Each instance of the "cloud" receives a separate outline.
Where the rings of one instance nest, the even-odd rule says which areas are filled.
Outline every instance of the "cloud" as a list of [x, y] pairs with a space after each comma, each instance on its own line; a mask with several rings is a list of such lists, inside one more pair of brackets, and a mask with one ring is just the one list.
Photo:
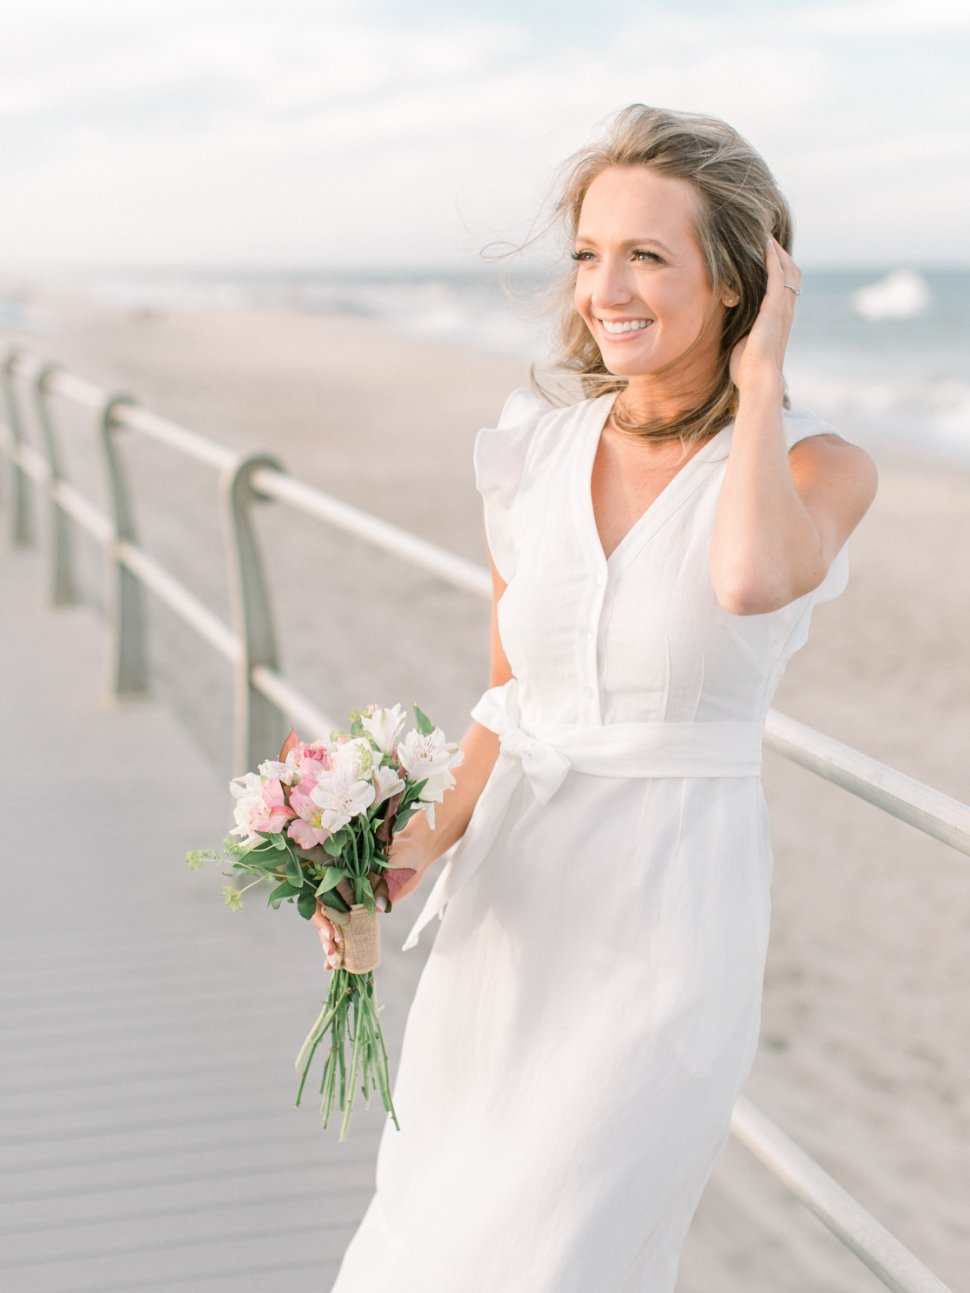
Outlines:
[[[966, 158], [970, 138], [968, 92], [959, 42], [938, 42], [950, 10], [934, 0], [920, 7], [922, 26], [895, 0], [877, 10], [871, 5], [742, 8], [728, 18], [694, 10], [671, 15], [651, 5], [607, 6], [609, 21], [560, 24], [554, 41], [510, 12], [499, 22], [475, 8], [448, 7], [420, 29], [399, 6], [281, 0], [272, 5], [254, 0], [147, 0], [134, 7], [91, 0], [85, 5], [44, 3], [23, 11], [0, 55], [0, 123], [7, 141], [4, 164], [21, 214], [7, 212], [7, 247], [36, 261], [369, 263], [379, 255], [407, 264], [461, 259], [492, 238], [524, 236], [560, 161], [626, 102], [643, 101], [723, 115], [762, 150], [795, 202], [806, 246], [823, 259], [923, 243], [915, 194], [934, 192], [942, 256], [961, 252], [967, 197], [965, 164], [948, 184], [938, 174], [949, 158]], [[898, 228], [872, 230], [867, 241], [852, 233], [853, 212], [889, 211]], [[864, 59], [857, 38], [869, 31]]]
[[905, 36], [915, 36], [921, 39], [936, 36], [949, 36], [970, 33], [970, 9], [951, 0], [921, 0], [918, 5], [911, 0], [854, 0], [854, 3], [808, 5], [787, 15], [787, 21], [794, 30], [819, 37], [834, 38], [859, 37], [871, 45]]

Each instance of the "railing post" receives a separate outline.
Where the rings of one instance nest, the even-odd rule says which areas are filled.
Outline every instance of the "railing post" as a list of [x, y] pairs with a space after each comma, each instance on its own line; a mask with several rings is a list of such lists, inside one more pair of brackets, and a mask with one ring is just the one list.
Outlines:
[[31, 501], [27, 475], [21, 466], [19, 457], [21, 448], [25, 442], [24, 430], [17, 399], [14, 377], [14, 369], [20, 353], [14, 348], [8, 354], [2, 366], [2, 378], [7, 420], [13, 442], [11, 458], [11, 541], [14, 547], [26, 547], [32, 545], [34, 528], [32, 522]]
[[71, 604], [77, 600], [76, 585], [73, 577], [71, 557], [71, 530], [68, 516], [55, 496], [57, 487], [64, 477], [54, 424], [47, 400], [50, 381], [62, 368], [56, 364], [45, 364], [38, 373], [33, 385], [36, 414], [49, 470], [48, 491], [50, 558], [50, 586], [52, 602], [56, 605]]
[[140, 581], [124, 564], [121, 558], [122, 544], [137, 545], [136, 530], [124, 468], [115, 439], [118, 428], [116, 414], [120, 407], [137, 403], [131, 396], [120, 394], [108, 397], [99, 415], [100, 440], [104, 456], [114, 529], [113, 541], [109, 553], [112, 587], [110, 610], [112, 625], [112, 656], [109, 669], [109, 686], [116, 696], [142, 694], [148, 691], [149, 677], [146, 644], [144, 594]]
[[223, 474], [220, 487], [229, 563], [229, 584], [232, 618], [241, 647], [235, 682], [233, 776], [254, 769], [264, 759], [274, 757], [286, 731], [285, 717], [277, 705], [262, 694], [253, 684], [253, 669], [261, 665], [278, 671], [279, 663], [272, 609], [264, 573], [262, 558], [251, 515], [252, 503], [265, 498], [253, 487], [252, 476], [259, 469], [283, 470], [279, 461], [267, 455], [255, 454], [241, 459]]

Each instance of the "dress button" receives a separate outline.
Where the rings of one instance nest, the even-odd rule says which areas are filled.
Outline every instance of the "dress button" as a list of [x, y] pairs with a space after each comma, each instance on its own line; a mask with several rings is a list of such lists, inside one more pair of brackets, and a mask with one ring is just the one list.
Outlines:
[[605, 583], [605, 576], [601, 574], [597, 574], [595, 582], [597, 586], [603, 586]]
[[596, 635], [594, 631], [589, 630], [586, 635], [588, 641], [593, 641]]

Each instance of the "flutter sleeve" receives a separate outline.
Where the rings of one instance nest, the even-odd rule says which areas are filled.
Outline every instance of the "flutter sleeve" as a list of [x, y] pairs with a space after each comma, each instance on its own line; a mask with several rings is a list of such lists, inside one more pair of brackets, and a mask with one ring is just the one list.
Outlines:
[[473, 458], [476, 487], [483, 500], [486, 537], [495, 565], [504, 581], [508, 583], [515, 573], [517, 534], [516, 501], [528, 472], [530, 455], [539, 422], [552, 406], [524, 388], [513, 392], [505, 403], [496, 427], [480, 429], [474, 445]]
[[[841, 594], [847, 587], [849, 574], [848, 544], [839, 550], [833, 559], [825, 576], [819, 585], [805, 597], [812, 605], [832, 600]], [[810, 412], [792, 410], [784, 414], [783, 426], [787, 444], [789, 450], [803, 439], [819, 434], [839, 434], [836, 427]]]

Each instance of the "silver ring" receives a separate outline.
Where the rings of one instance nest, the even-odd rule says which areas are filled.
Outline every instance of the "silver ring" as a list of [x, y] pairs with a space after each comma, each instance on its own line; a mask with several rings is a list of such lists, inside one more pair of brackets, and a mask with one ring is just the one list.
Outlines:
[[793, 292], [798, 297], [801, 293], [801, 289], [792, 285], [785, 283], [784, 288]]

